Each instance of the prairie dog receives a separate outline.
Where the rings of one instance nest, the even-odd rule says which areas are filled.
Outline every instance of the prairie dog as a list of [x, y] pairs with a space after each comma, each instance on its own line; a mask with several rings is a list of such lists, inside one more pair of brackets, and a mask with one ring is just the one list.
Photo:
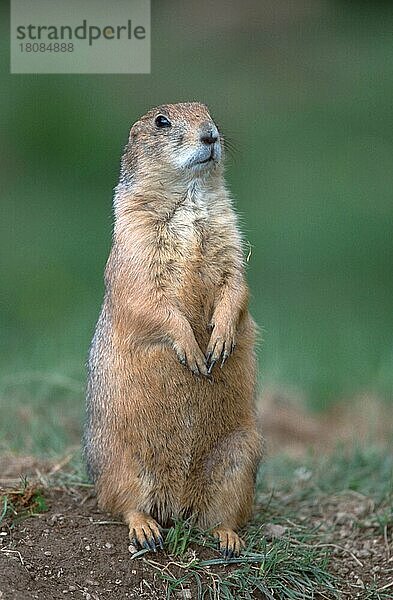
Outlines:
[[124, 517], [133, 546], [155, 550], [163, 545], [160, 527], [168, 525], [173, 518], [193, 516], [198, 527], [213, 528], [224, 557], [238, 555], [243, 544], [235, 530], [245, 524], [251, 514], [255, 480], [261, 445], [255, 415], [256, 362], [254, 352], [255, 326], [248, 312], [248, 288], [245, 280], [241, 238], [236, 218], [223, 176], [223, 139], [205, 105], [191, 102], [162, 105], [151, 110], [133, 125], [122, 159], [120, 178], [114, 197], [115, 222], [112, 248], [105, 271], [105, 295], [90, 351], [88, 366], [87, 412], [84, 442], [88, 471], [95, 484], [99, 506]]

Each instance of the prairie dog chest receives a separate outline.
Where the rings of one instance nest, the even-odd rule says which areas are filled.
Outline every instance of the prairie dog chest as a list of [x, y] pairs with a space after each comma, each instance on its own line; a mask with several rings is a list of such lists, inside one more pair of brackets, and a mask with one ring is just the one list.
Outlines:
[[212, 285], [208, 256], [209, 240], [211, 236], [211, 216], [209, 212], [208, 199], [202, 192], [196, 191], [188, 194], [178, 204], [168, 219], [161, 231], [161, 238], [158, 269], [160, 285], [166, 289], [168, 293], [173, 294], [177, 299], [186, 298], [186, 304], [190, 303], [192, 297], [197, 302], [199, 311], [202, 300]]
[[207, 199], [203, 192], [197, 189], [192, 188], [188, 192], [185, 198], [176, 209], [168, 222], [166, 227], [169, 245], [171, 245], [176, 255], [180, 258], [188, 256], [191, 257], [194, 253], [198, 254], [203, 251], [203, 247], [208, 233], [209, 223], [209, 212], [207, 206]]

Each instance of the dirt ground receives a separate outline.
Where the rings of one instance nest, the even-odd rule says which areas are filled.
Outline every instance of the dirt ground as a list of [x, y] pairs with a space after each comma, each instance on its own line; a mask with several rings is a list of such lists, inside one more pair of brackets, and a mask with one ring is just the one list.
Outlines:
[[[184, 563], [196, 556], [203, 560], [218, 558], [220, 553], [211, 548], [191, 545], [187, 556], [178, 562], [164, 552], [149, 556], [149, 563], [144, 558], [133, 559], [128, 549], [128, 537], [125, 525], [98, 511], [93, 491], [90, 487], [71, 485], [48, 488], [38, 483], [33, 495], [13, 497], [8, 495], [13, 486], [20, 485], [20, 475], [25, 474], [42, 481], [62, 471], [67, 459], [56, 464], [25, 457], [3, 455], [0, 459], [0, 498], [4, 492], [16, 505], [25, 503], [27, 509], [35, 506], [36, 515], [20, 520], [4, 513], [0, 531], [0, 600], [55, 600], [59, 599], [112, 600], [134, 598], [154, 600], [168, 598], [168, 583], [161, 575], [166, 572], [177, 578], [184, 576]], [[298, 521], [306, 524], [308, 531], [317, 527], [331, 553], [330, 570], [342, 580], [338, 598], [363, 598], [367, 600], [393, 597], [393, 553], [391, 528], [375, 519], [376, 508], [370, 499], [360, 494], [348, 492], [321, 496], [315, 502], [296, 506]], [[351, 412], [349, 420], [344, 410], [317, 418], [287, 404], [284, 397], [272, 398], [266, 409], [264, 421], [270, 455], [284, 451], [296, 457], [305, 453], [311, 444], [316, 451], [326, 452], [338, 439], [352, 441], [354, 435], [363, 436], [370, 426], [370, 417], [360, 417], [362, 410]], [[373, 434], [384, 437], [391, 430], [382, 409], [372, 407], [374, 417]], [[198, 598], [196, 586], [189, 583], [172, 593], [171, 598]], [[230, 573], [233, 565], [213, 567], [222, 575]], [[295, 525], [289, 521], [279, 534], [291, 537], [291, 527]], [[253, 598], [266, 598], [260, 591], [253, 591]], [[370, 585], [375, 586], [375, 596], [369, 593]], [[314, 598], [334, 598], [327, 594]], [[0, 503], [0, 514], [5, 506]], [[274, 598], [285, 597], [275, 594]]]
[[[132, 560], [128, 548], [127, 528], [122, 524], [107, 524], [114, 519], [98, 511], [92, 494], [83, 490], [52, 490], [46, 495], [49, 511], [23, 521], [12, 531], [3, 527], [2, 548], [0, 552], [1, 600], [60, 599], [75, 598], [89, 600], [141, 598], [166, 598], [165, 587], [161, 582], [157, 585], [155, 572], [150, 569], [145, 569], [142, 561]], [[165, 564], [165, 555], [157, 555], [157, 561]]]

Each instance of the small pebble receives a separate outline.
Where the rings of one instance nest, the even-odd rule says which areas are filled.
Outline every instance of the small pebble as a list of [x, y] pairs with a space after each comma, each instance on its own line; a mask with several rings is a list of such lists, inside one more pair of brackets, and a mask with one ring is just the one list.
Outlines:
[[176, 596], [181, 599], [188, 600], [192, 598], [191, 590], [189, 589], [183, 589], [183, 590], [176, 592]]
[[376, 565], [378, 566], [376, 566], [372, 568], [372, 572], [375, 573], [379, 572], [381, 568], [379, 567], [381, 566]]
[[266, 523], [263, 529], [263, 533], [267, 539], [272, 539], [279, 538], [283, 537], [287, 530], [287, 528], [281, 525], [277, 524], [270, 523]]

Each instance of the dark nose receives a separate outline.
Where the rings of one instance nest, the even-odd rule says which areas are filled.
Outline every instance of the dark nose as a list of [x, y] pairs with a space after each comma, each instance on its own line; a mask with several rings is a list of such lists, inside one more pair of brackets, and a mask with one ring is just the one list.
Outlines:
[[218, 141], [218, 136], [212, 133], [214, 132], [210, 131], [201, 135], [200, 139], [204, 144], [211, 145]]

